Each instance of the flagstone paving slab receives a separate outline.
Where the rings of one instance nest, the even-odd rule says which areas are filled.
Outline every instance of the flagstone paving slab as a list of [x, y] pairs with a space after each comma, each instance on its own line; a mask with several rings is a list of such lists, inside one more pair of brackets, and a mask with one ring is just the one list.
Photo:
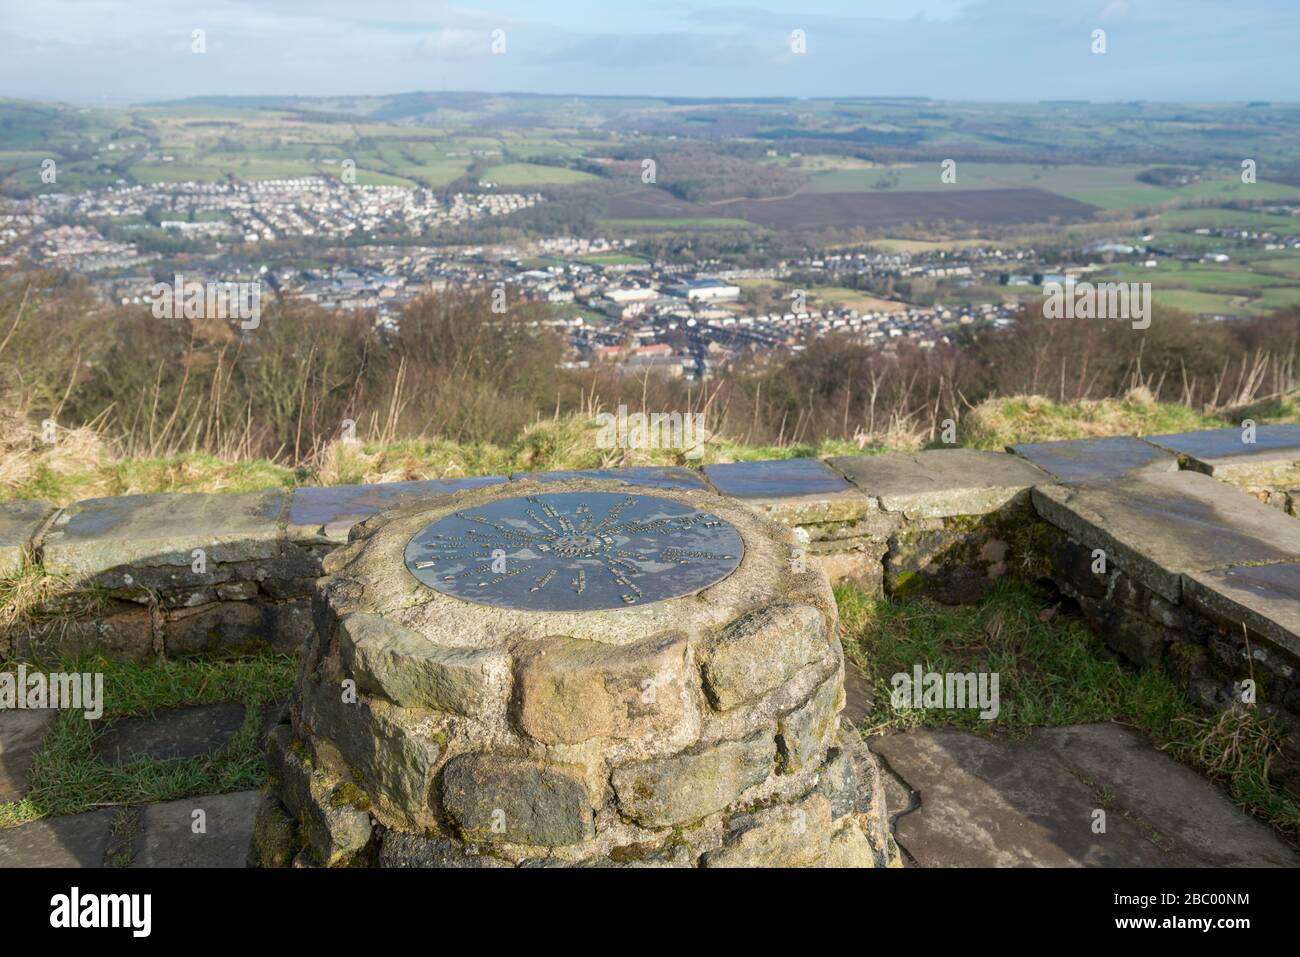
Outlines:
[[[144, 809], [131, 866], [137, 868], [163, 867], [168, 868], [241, 868], [246, 866], [252, 840], [255, 817], [261, 794], [256, 790], [220, 795], [209, 795], [150, 805]], [[202, 811], [202, 832], [196, 833], [196, 811]]]
[[[915, 796], [914, 808], [899, 815], [895, 824], [896, 840], [913, 861], [922, 867], [1046, 866], [1077, 867], [1299, 866], [1300, 859], [1273, 833], [1233, 805], [1208, 782], [1155, 749], [1132, 731], [1104, 723], [1040, 731], [1028, 739], [990, 738], [963, 731], [922, 729], [871, 740], [871, 747]], [[1105, 810], [1105, 833], [1094, 833], [1097, 810]]]
[[817, 459], [802, 458], [783, 460], [761, 461], [705, 465], [704, 470], [709, 481], [721, 493], [741, 500], [755, 509], [781, 521], [794, 524], [856, 520], [876, 509], [876, 505], [836, 471]]
[[166, 493], [91, 499], [76, 503], [58, 516], [47, 533], [42, 547], [44, 565], [50, 572], [85, 579], [121, 565], [191, 565], [193, 549], [204, 549], [207, 562], [228, 562], [267, 559], [279, 554], [282, 533], [278, 519], [288, 494], [280, 489], [248, 493]]
[[[1034, 737], [1048, 746], [1059, 760], [1083, 778], [1103, 787], [1113, 807], [1159, 833], [1171, 846], [1171, 862], [1182, 856], [1195, 866], [1222, 867], [1300, 867], [1300, 858], [1267, 827], [1236, 806], [1208, 780], [1155, 748], [1137, 732], [1114, 723], [1096, 723], [1038, 730]], [[1111, 812], [1107, 823], [1117, 817]]]
[[428, 497], [442, 496], [464, 489], [504, 483], [506, 479], [501, 476], [479, 476], [450, 479], [423, 480], [357, 485], [306, 487], [294, 489], [289, 505], [286, 523], [286, 535], [290, 541], [302, 543], [328, 543], [345, 542], [352, 527], [384, 509]]
[[1069, 485], [1118, 478], [1134, 472], [1151, 471], [1175, 471], [1178, 467], [1177, 457], [1171, 452], [1136, 437], [1117, 436], [1074, 440], [1019, 444], [1010, 447], [1011, 451], [1053, 476], [1060, 483]]
[[938, 449], [913, 453], [836, 457], [829, 460], [831, 465], [842, 472], [864, 493], [877, 501], [885, 511], [902, 512], [908, 519], [987, 514], [1004, 506], [1036, 484], [1050, 481], [1046, 474], [1023, 459], [1003, 453], [964, 449]]
[[574, 470], [541, 473], [527, 472], [512, 473], [511, 481], [527, 480], [545, 482], [552, 482], [583, 478], [622, 481], [630, 484], [667, 489], [707, 489], [708, 485], [698, 473], [686, 467], [661, 467], [648, 466], [608, 469]]
[[1275, 643], [1295, 656], [1300, 657], [1300, 563], [1248, 566], [1185, 574], [1183, 584], [1184, 602], [1209, 616], [1229, 624], [1245, 623], [1252, 631]]
[[0, 828], [0, 867], [71, 867], [98, 868], [104, 866], [106, 854], [110, 845], [115, 811], [110, 807], [72, 816], [49, 818], [10, 828]]
[[1226, 472], [1239, 474], [1253, 470], [1300, 467], [1300, 425], [1256, 425], [1251, 443], [1243, 440], [1249, 434], [1241, 428], [1231, 428], [1159, 435], [1147, 437], [1148, 441], [1186, 457], [1191, 466], [1212, 475], [1221, 476]]
[[1048, 750], [1032, 742], [986, 738], [966, 732], [947, 730], [919, 730], [871, 740], [872, 750], [885, 758], [891, 770], [916, 794], [916, 809], [899, 816], [895, 823], [895, 839], [914, 862], [922, 867], [1006, 867], [1159, 866], [1163, 856], [1137, 825], [1117, 815], [1104, 836], [1091, 833], [1091, 814], [1098, 804], [1088, 787], [1063, 768]]
[[106, 728], [95, 743], [95, 751], [105, 763], [116, 766], [141, 758], [164, 760], [193, 758], [213, 752], [224, 746], [244, 723], [244, 705], [236, 701], [159, 710], [153, 715], [121, 720]]
[[1290, 562], [1300, 559], [1300, 524], [1278, 516], [1278, 511], [1199, 472], [1180, 471], [1167, 473], [1150, 473], [1096, 486], [1038, 486], [1033, 491], [1033, 501], [1040, 515], [1086, 546], [1104, 549], [1110, 560], [1167, 600], [1177, 601], [1181, 593], [1181, 574], [1239, 565]]
[[24, 555], [28, 553], [33, 539], [48, 518], [55, 510], [55, 506], [44, 501], [8, 500], [0, 502], [0, 579], [15, 577], [21, 569]]
[[52, 709], [34, 710], [0, 710], [0, 804], [20, 800], [29, 788], [29, 776], [34, 759], [54, 718], [55, 713]]

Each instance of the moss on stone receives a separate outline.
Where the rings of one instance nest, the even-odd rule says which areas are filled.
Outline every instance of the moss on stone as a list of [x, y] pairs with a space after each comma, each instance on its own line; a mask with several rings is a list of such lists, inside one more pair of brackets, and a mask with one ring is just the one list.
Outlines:
[[330, 799], [333, 807], [350, 806], [360, 811], [369, 811], [371, 807], [371, 802], [368, 794], [360, 786], [353, 782], [345, 782], [337, 787], [332, 794]]

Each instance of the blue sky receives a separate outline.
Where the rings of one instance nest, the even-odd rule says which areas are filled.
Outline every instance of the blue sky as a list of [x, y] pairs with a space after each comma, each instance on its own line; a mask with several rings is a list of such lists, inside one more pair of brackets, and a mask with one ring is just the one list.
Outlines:
[[[0, 0], [0, 96], [97, 102], [133, 102], [209, 94], [360, 94], [430, 89], [697, 96], [915, 96], [975, 100], [1300, 100], [1300, 3], [1295, 0], [880, 0], [772, 0], [764, 6], [679, 0], [495, 0], [480, 4], [349, 0]], [[191, 53], [191, 30], [206, 30], [207, 53]], [[808, 52], [796, 56], [789, 41], [793, 30], [805, 31]], [[1106, 54], [1090, 52], [1092, 31], [1106, 30]], [[505, 53], [492, 52], [492, 31], [504, 31]]]

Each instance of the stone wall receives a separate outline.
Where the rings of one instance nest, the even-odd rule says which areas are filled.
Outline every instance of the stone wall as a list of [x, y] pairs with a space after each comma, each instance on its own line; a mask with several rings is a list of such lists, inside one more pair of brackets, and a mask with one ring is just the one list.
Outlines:
[[[794, 530], [798, 560], [820, 565], [835, 582], [853, 578], [869, 590], [898, 596], [924, 594], [951, 603], [976, 600], [1006, 574], [1051, 580], [1078, 604], [1104, 642], [1135, 664], [1164, 668], [1207, 705], [1222, 707], [1241, 698], [1240, 681], [1253, 679], [1262, 712], [1277, 719], [1291, 736], [1287, 753], [1300, 756], [1300, 527], [1293, 518], [1300, 481], [1300, 426], [1262, 426], [1250, 434], [1234, 429], [1140, 438], [1124, 437], [1019, 445], [1004, 453], [949, 449], [900, 454], [709, 465], [700, 472], [682, 468], [640, 468], [246, 493], [147, 495], [85, 501], [61, 510], [36, 502], [0, 502], [0, 577], [14, 577], [26, 560], [65, 580], [72, 591], [60, 598], [57, 612], [0, 626], [0, 657], [70, 654], [90, 649], [130, 658], [227, 653], [260, 644], [295, 652], [310, 633], [309, 594], [324, 557], [360, 522], [389, 506], [474, 487], [509, 482], [604, 478], [652, 490], [715, 490]], [[1282, 763], [1275, 772], [1293, 780], [1294, 765]]]

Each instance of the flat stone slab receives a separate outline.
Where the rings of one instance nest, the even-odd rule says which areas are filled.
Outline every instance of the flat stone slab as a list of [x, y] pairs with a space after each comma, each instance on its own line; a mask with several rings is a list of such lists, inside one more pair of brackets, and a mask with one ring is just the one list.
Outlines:
[[526, 480], [544, 482], [552, 482], [579, 479], [615, 480], [634, 485], [668, 489], [708, 489], [708, 485], [699, 473], [684, 467], [669, 467], [639, 466], [623, 468], [560, 471], [541, 473], [525, 472], [513, 473], [510, 479], [515, 481]]
[[1251, 470], [1270, 470], [1278, 468], [1300, 468], [1300, 425], [1259, 425], [1255, 428], [1253, 444], [1242, 441], [1246, 433], [1240, 427], [1150, 436], [1146, 440], [1187, 458], [1191, 466], [1216, 476], [1224, 472], [1239, 473]]
[[1093, 811], [1100, 806], [1097, 797], [1043, 746], [1030, 741], [985, 738], [968, 732], [948, 730], [919, 730], [871, 740], [871, 747], [917, 796], [915, 809], [897, 817], [894, 836], [904, 851], [922, 867], [1047, 867], [1160, 866], [1165, 858], [1139, 826], [1117, 814], [1108, 816], [1108, 834], [1096, 835], [1091, 828]]
[[68, 867], [98, 868], [103, 867], [112, 837], [112, 824], [116, 812], [109, 807], [81, 814], [45, 819], [11, 828], [0, 828], [0, 865], [7, 867], [31, 867], [35, 868]]
[[57, 516], [43, 543], [43, 563], [50, 572], [85, 579], [121, 565], [161, 566], [191, 565], [193, 549], [204, 549], [207, 563], [269, 559], [279, 553], [282, 534], [278, 520], [287, 495], [282, 489], [247, 493], [165, 493], [92, 499], [76, 503]]
[[1245, 623], [1251, 630], [1278, 645], [1294, 656], [1300, 657], [1300, 563], [1240, 567], [1186, 574], [1183, 581], [1184, 602], [1211, 617], [1229, 624]]
[[[956, 730], [919, 730], [872, 740], [872, 750], [885, 758], [894, 774], [916, 794], [916, 808], [897, 817], [895, 837], [911, 858], [924, 867], [1083, 867], [1296, 866], [1300, 861], [1272, 832], [1232, 805], [1212, 785], [1127, 730], [1111, 723], [1044, 730], [1025, 740], [990, 738]], [[1095, 811], [1105, 810], [1105, 833], [1094, 833]]]
[[1010, 450], [1048, 473], [1062, 484], [1075, 484], [1120, 478], [1131, 473], [1149, 470], [1174, 472], [1178, 467], [1177, 457], [1171, 452], [1138, 438], [1126, 436], [1107, 437], [1012, 445]]
[[49, 516], [55, 511], [55, 505], [41, 501], [18, 500], [0, 501], [0, 579], [15, 577], [21, 569], [24, 555], [30, 548], [33, 539]]
[[[1168, 846], [1171, 862], [1210, 867], [1300, 867], [1300, 858], [1270, 829], [1233, 804], [1218, 788], [1205, 778], [1155, 748], [1139, 734], [1118, 724], [1108, 722], [1038, 730], [1034, 737], [1045, 744], [1064, 765], [1103, 788], [1116, 809], [1156, 831]], [[1108, 824], [1116, 815], [1108, 814]]]
[[142, 758], [157, 760], [187, 759], [211, 753], [224, 746], [243, 725], [245, 708], [241, 702], [222, 702], [212, 704], [160, 710], [151, 716], [124, 719], [116, 722], [103, 731], [95, 743], [96, 753], [105, 763], [116, 766]]
[[1104, 550], [1110, 560], [1167, 600], [1179, 601], [1183, 574], [1238, 565], [1288, 562], [1300, 559], [1300, 523], [1293, 522], [1252, 497], [1196, 471], [1149, 473], [1098, 486], [1038, 486], [1033, 491], [1033, 501], [1040, 515], [1085, 545]]
[[500, 476], [480, 476], [451, 479], [409, 481], [389, 483], [298, 488], [293, 490], [286, 521], [286, 535], [289, 540], [298, 543], [345, 543], [352, 527], [380, 511], [396, 505], [418, 501], [423, 498], [443, 496], [464, 489], [504, 483], [506, 479]]
[[720, 493], [739, 499], [759, 511], [788, 524], [798, 524], [855, 520], [875, 509], [875, 504], [835, 471], [816, 458], [792, 459], [705, 465], [704, 470], [707, 478]]
[[242, 868], [246, 866], [252, 842], [255, 816], [261, 795], [258, 790], [220, 795], [209, 795], [150, 805], [144, 809], [131, 868]]
[[29, 776], [33, 761], [55, 716], [55, 710], [0, 710], [0, 804], [20, 800], [29, 788]]
[[1036, 484], [1048, 482], [1047, 475], [1024, 460], [1008, 454], [959, 448], [930, 450], [914, 453], [837, 457], [829, 460], [830, 464], [844, 473], [853, 484], [887, 511], [903, 513], [908, 518], [945, 517], [986, 514], [1000, 508]]

